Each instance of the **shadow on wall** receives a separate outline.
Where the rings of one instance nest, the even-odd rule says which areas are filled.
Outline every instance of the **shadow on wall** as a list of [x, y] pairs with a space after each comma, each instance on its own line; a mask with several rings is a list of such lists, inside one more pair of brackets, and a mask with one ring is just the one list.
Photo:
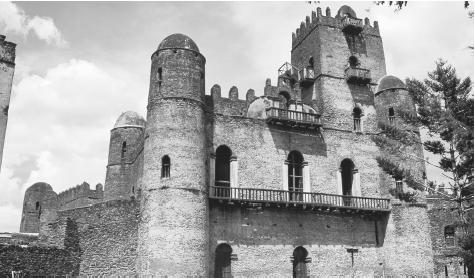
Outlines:
[[224, 240], [235, 245], [326, 245], [338, 245], [380, 247], [384, 244], [389, 214], [364, 216], [360, 214], [313, 212], [284, 206], [280, 208], [266, 207], [241, 207], [222, 204], [210, 205], [210, 227], [211, 243], [220, 240]]
[[310, 132], [305, 132], [308, 134], [300, 134], [293, 132], [288, 132], [283, 129], [281, 130], [276, 127], [272, 127], [274, 128], [270, 129], [271, 134], [275, 148], [281, 150], [285, 150], [289, 152], [292, 150], [296, 150], [300, 151], [303, 155], [320, 156], [327, 157], [327, 145], [324, 140], [323, 135], [318, 133], [314, 131]]

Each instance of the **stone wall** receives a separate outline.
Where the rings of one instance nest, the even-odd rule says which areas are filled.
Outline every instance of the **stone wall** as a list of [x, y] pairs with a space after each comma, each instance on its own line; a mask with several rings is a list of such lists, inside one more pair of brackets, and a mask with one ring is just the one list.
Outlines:
[[53, 245], [59, 248], [64, 248], [64, 240], [69, 236], [66, 227], [68, 217], [76, 223], [78, 228], [78, 242], [81, 253], [79, 263], [80, 267], [79, 272], [79, 277], [137, 277], [135, 263], [137, 256], [137, 230], [139, 218], [139, 212], [138, 203], [134, 200], [117, 200], [97, 204], [87, 207], [61, 211], [58, 212], [58, 220], [50, 224], [48, 230], [43, 233], [48, 235], [43, 244]]

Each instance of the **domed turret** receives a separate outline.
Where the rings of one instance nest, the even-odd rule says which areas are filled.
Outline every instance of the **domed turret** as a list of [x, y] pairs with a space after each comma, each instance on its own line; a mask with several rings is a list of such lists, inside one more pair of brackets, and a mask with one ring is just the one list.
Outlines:
[[391, 75], [387, 75], [383, 77], [378, 81], [378, 85], [376, 90], [375, 95], [377, 95], [384, 91], [394, 89], [402, 89], [407, 90], [407, 88], [403, 81], [396, 77]]
[[206, 145], [204, 108], [205, 98], [205, 57], [200, 54], [197, 45], [188, 37], [181, 34], [173, 34], [163, 40], [152, 57], [152, 61], [149, 96], [147, 110], [147, 122], [145, 134], [142, 188], [142, 221], [139, 225], [138, 270], [140, 277], [208, 277], [209, 237], [207, 229], [209, 221], [206, 177], [207, 143]]
[[192, 39], [185, 35], [183, 34], [178, 33], [167, 36], [161, 43], [160, 43], [157, 49], [158, 50], [171, 49], [185, 49], [192, 50], [198, 52], [199, 52], [199, 50], [196, 44]]
[[123, 113], [122, 113], [117, 120], [114, 126], [114, 128], [125, 127], [140, 127], [144, 128], [145, 126], [145, 122], [144, 118], [137, 113], [132, 111], [127, 111]]
[[355, 11], [350, 7], [346, 5], [344, 5], [338, 10], [337, 15], [337, 17], [342, 17], [349, 16], [353, 18], [357, 18], [356, 15]]
[[145, 120], [138, 113], [131, 111], [126, 111], [120, 115], [111, 131], [108, 162], [106, 175], [106, 179], [104, 187], [104, 200], [124, 199], [128, 199], [136, 194], [138, 186], [134, 184], [132, 177], [134, 175], [133, 171], [134, 165], [137, 161], [136, 158], [143, 145], [145, 124]]

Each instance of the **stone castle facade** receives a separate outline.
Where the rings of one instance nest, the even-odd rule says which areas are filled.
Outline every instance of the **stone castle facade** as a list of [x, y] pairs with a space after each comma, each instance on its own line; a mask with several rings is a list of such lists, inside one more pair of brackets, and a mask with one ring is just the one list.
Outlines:
[[[63, 249], [70, 236], [66, 223], [74, 222], [80, 250], [78, 276], [150, 277], [431, 277], [444, 275], [434, 259], [434, 239], [441, 237], [432, 228], [430, 207], [425, 193], [413, 190], [386, 174], [378, 165], [376, 156], [393, 156], [422, 179], [425, 173], [425, 163], [384, 154], [370, 138], [380, 132], [379, 121], [391, 125], [405, 125], [393, 111], [399, 106], [416, 109], [404, 83], [396, 77], [387, 75], [382, 40], [377, 23], [359, 19], [350, 7], [342, 6], [333, 17], [328, 7], [323, 15], [320, 8], [304, 21], [292, 36], [291, 61], [280, 66], [276, 83], [266, 80], [262, 96], [258, 97], [253, 89], [248, 90], [244, 100], [239, 99], [237, 87], [230, 88], [228, 97], [222, 96], [220, 85], [214, 85], [209, 95], [205, 94], [206, 59], [191, 38], [181, 34], [170, 35], [161, 42], [151, 58], [150, 86], [146, 120], [133, 111], [121, 114], [111, 132], [105, 187], [99, 184], [93, 189], [86, 183], [57, 195], [47, 183], [37, 183], [26, 190], [20, 232], [39, 233], [38, 245]], [[393, 196], [393, 190], [418, 193], [418, 202], [404, 202]], [[406, 146], [406, 150], [423, 158], [422, 145]], [[417, 127], [405, 127], [419, 136]]]

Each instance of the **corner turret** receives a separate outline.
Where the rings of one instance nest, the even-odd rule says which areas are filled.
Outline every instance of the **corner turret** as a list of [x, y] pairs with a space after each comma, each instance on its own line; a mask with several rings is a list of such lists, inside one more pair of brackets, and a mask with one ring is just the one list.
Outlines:
[[52, 221], [56, 219], [57, 205], [57, 195], [49, 184], [42, 182], [38, 182], [29, 187], [25, 192], [23, 206], [22, 217], [20, 227], [20, 233], [39, 233], [41, 225]]
[[[192, 39], [182, 34], [173, 34], [163, 40], [152, 57], [149, 98], [147, 109], [147, 123], [145, 132], [142, 199], [141, 206], [142, 217], [139, 225], [138, 262], [137, 266], [140, 277], [208, 277], [209, 238], [208, 225], [209, 221], [206, 176], [206, 161], [207, 161], [204, 106], [205, 102], [205, 59]], [[219, 94], [216, 87], [213, 97]]]

